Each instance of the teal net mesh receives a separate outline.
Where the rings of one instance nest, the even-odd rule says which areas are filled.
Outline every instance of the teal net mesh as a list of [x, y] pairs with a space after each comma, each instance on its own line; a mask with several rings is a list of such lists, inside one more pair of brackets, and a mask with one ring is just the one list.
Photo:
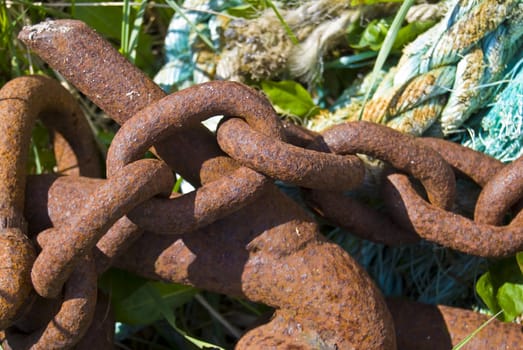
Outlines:
[[523, 58], [519, 60], [510, 71], [505, 79], [507, 82], [497, 95], [489, 110], [485, 114], [475, 118], [468, 127], [468, 134], [462, 138], [461, 144], [492, 156], [504, 162], [510, 162], [520, 157], [523, 153]]

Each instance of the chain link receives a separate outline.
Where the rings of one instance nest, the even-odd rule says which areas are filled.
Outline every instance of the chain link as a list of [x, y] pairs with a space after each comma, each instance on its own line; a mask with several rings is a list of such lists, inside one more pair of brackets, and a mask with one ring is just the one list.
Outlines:
[[[41, 251], [11, 278], [19, 278], [32, 268], [29, 286], [14, 288], [20, 301], [0, 319], [1, 345], [12, 349], [89, 347], [87, 338], [112, 332], [91, 326], [96, 304], [96, 275], [113, 265], [149, 278], [193, 285], [199, 288], [245, 298], [276, 308], [271, 321], [246, 333], [237, 344], [238, 349], [294, 348], [333, 349], [416, 349], [425, 345], [404, 345], [413, 318], [398, 312], [398, 304], [385, 299], [361, 266], [338, 246], [328, 241], [321, 235], [315, 218], [274, 186], [275, 179], [303, 188], [305, 201], [320, 219], [330, 220], [369, 240], [392, 245], [413, 243], [423, 238], [460, 251], [480, 256], [503, 257], [523, 249], [523, 228], [521, 159], [505, 166], [491, 158], [443, 140], [415, 138], [370, 122], [345, 123], [318, 134], [281, 122], [267, 100], [259, 92], [236, 82], [214, 82], [198, 85], [166, 96], [155, 84], [123, 58], [96, 33], [79, 21], [52, 21], [22, 30], [19, 38], [122, 125], [111, 144], [107, 158], [107, 179], [100, 179], [96, 166], [84, 173], [84, 164], [95, 164], [98, 156], [88, 153], [91, 143], [78, 147], [73, 142], [69, 153], [81, 170], [75, 175], [30, 179], [27, 188], [47, 195], [47, 203], [35, 203], [29, 196], [25, 202], [28, 221]], [[477, 201], [474, 219], [455, 214], [455, 173], [467, 175], [484, 188]], [[13, 202], [0, 191], [0, 209], [14, 202], [16, 208], [1, 212], [0, 228], [22, 227], [26, 173], [18, 173], [15, 186], [3, 176], [0, 185], [22, 195]], [[481, 323], [483, 319], [474, 313], [440, 307], [444, 321], [433, 315], [422, 323], [430, 338], [432, 323], [448, 329], [454, 339], [438, 338], [440, 347], [449, 347], [464, 330], [452, 317]], [[364, 204], [354, 194], [362, 190], [369, 178], [380, 179], [385, 210], [379, 211]], [[495, 323], [501, 339], [490, 339], [491, 348], [503, 341], [522, 342], [523, 335], [508, 324]], [[182, 195], [171, 193], [175, 172], [181, 174], [198, 187], [194, 192]], [[216, 115], [225, 115], [214, 136], [201, 126], [200, 121]], [[50, 307], [43, 320], [31, 323], [28, 319], [42, 307]], [[28, 92], [14, 83], [0, 90], [4, 94]], [[429, 201], [421, 196], [405, 173], [422, 184]], [[1, 251], [6, 260], [23, 255], [18, 249]], [[22, 108], [22, 115], [47, 118], [40, 107], [31, 113]], [[50, 124], [69, 141], [71, 128]], [[12, 136], [28, 132], [24, 123], [13, 126]], [[159, 159], [139, 159], [152, 146]], [[54, 106], [55, 100], [39, 94], [42, 106]], [[404, 304], [399, 309], [423, 310], [425, 306]], [[42, 297], [33, 302], [29, 294], [31, 287]], [[6, 112], [15, 109], [10, 101], [3, 101]], [[508, 212], [514, 219], [501, 227]], [[46, 78], [23, 78], [49, 84]], [[27, 138], [17, 146], [27, 148]], [[23, 162], [13, 158], [5, 162]]]

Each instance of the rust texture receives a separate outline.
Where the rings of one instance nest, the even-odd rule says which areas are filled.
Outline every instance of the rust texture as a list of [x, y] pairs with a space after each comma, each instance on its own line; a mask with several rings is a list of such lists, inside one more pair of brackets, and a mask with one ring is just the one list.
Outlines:
[[[370, 122], [355, 122], [339, 125], [318, 134], [281, 121], [266, 98], [256, 90], [235, 82], [210, 82], [167, 95], [88, 26], [78, 21], [51, 21], [25, 28], [18, 37], [122, 126], [110, 146], [106, 162], [108, 179], [100, 179], [99, 164], [92, 137], [70, 95], [49, 78], [30, 77], [14, 81], [0, 91], [0, 116], [18, 119], [14, 126], [0, 126], [0, 152], [10, 155], [0, 171], [0, 248], [2, 263], [1, 289], [3, 299], [0, 340], [5, 349], [111, 348], [113, 332], [109, 306], [103, 295], [97, 297], [96, 276], [113, 265], [149, 278], [192, 285], [203, 289], [260, 302], [276, 309], [270, 321], [245, 333], [235, 349], [412, 349], [449, 348], [484, 321], [474, 313], [441, 306], [435, 307], [392, 301], [387, 302], [363, 268], [346, 252], [323, 237], [313, 216], [279, 190], [274, 181], [284, 181], [303, 188], [309, 209], [367, 239], [391, 245], [412, 243], [422, 238], [468, 253], [488, 257], [506, 256], [523, 249], [523, 213], [514, 208], [512, 221], [507, 226], [495, 226], [521, 198], [521, 159], [507, 166], [485, 156], [451, 143], [434, 139], [417, 139]], [[24, 170], [31, 127], [39, 116], [52, 131], [60, 174], [30, 177], [27, 184]], [[382, 195], [389, 217], [342, 192], [348, 189], [358, 191], [373, 174], [369, 156], [389, 164], [386, 172], [379, 172], [385, 181]], [[476, 222], [448, 210], [455, 207], [455, 169], [485, 187], [476, 206]], [[521, 342], [521, 330], [496, 322], [491, 330], [477, 338], [474, 349], [507, 348]], [[175, 171], [198, 188], [187, 195], [172, 193]], [[201, 125], [201, 121], [216, 115], [224, 116], [215, 136]], [[421, 182], [430, 201], [418, 194], [407, 176], [394, 171], [405, 172]], [[35, 238], [41, 250], [35, 260], [26, 232]], [[141, 159], [150, 147], [160, 159]], [[41, 91], [49, 86], [49, 90], [61, 97], [51, 99]], [[12, 143], [21, 149], [11, 154]], [[68, 120], [53, 118], [55, 112]]]
[[109, 176], [117, 169], [134, 160], [141, 158], [143, 154], [154, 142], [162, 140], [182, 129], [186, 130], [201, 124], [200, 122], [214, 116], [222, 115], [231, 116], [243, 116], [253, 128], [262, 132], [266, 135], [279, 139], [283, 139], [283, 129], [278, 117], [269, 102], [260, 93], [240, 83], [215, 81], [194, 86], [162, 98], [157, 103], [151, 104], [136, 114], [122, 126], [115, 136], [108, 152], [107, 159], [107, 172]]
[[[55, 146], [55, 150], [65, 155], [58, 159], [58, 169], [66, 169], [87, 176], [100, 176], [100, 165], [95, 143], [83, 114], [74, 98], [56, 81], [42, 76], [28, 76], [15, 79], [6, 84], [0, 91], [0, 157], [3, 163], [0, 167], [0, 278], [2, 282], [2, 291], [0, 295], [0, 329], [7, 327], [13, 320], [31, 290], [30, 271], [35, 255], [34, 248], [25, 235], [27, 229], [25, 220], [23, 216], [26, 178], [26, 167], [30, 142], [31, 132], [37, 118], [41, 118], [48, 127], [55, 132], [55, 140], [61, 140]], [[79, 137], [86, 133], [88, 137]]]
[[[395, 349], [392, 324], [379, 293], [361, 268], [342, 250], [318, 236], [316, 224], [291, 200], [281, 195], [273, 186], [258, 201], [231, 215], [199, 230], [174, 238], [153, 235], [141, 237], [126, 253], [117, 259], [116, 266], [134, 271], [146, 277], [194, 285], [212, 291], [249, 298], [278, 308], [286, 321], [278, 321], [281, 327], [267, 326], [249, 335], [239, 343], [237, 349], [266, 349], [280, 341], [298, 345], [310, 340], [309, 348], [320, 348], [320, 344], [326, 343], [329, 349], [337, 347], [341, 349]], [[245, 222], [245, 217], [250, 218], [243, 230], [238, 228], [240, 222]], [[288, 337], [281, 334], [288, 328], [292, 333]], [[349, 310], [363, 310], [354, 313]], [[263, 340], [258, 333], [263, 332]]]
[[[57, 20], [26, 27], [19, 33], [19, 39], [102, 109], [117, 122], [121, 124], [142, 109], [165, 96], [164, 92], [147, 76], [123, 57], [114, 47], [83, 22], [75, 20]], [[186, 179], [195, 184], [200, 184], [199, 173], [201, 164], [207, 159], [221, 154], [213, 135], [201, 124], [185, 130], [184, 134], [164, 144], [158, 144], [155, 149], [166, 162]], [[190, 149], [194, 152], [179, 152], [180, 149], [186, 150]], [[196, 145], [195, 139], [200, 140]]]
[[293, 145], [304, 148], [314, 141], [314, 140], [319, 134], [315, 132], [295, 124], [288, 121], [283, 120], [282, 123], [284, 130], [287, 142]]
[[314, 211], [323, 217], [363, 239], [392, 246], [416, 243], [422, 239], [417, 234], [396, 224], [386, 213], [380, 213], [368, 206], [355, 199], [340, 192], [320, 191], [310, 191], [307, 196], [308, 203]]
[[[394, 318], [399, 349], [408, 350], [434, 350], [451, 349], [489, 320], [489, 316], [483, 315], [467, 310], [440, 305], [431, 305], [396, 299], [388, 299], [387, 304]], [[523, 333], [520, 325], [493, 320], [488, 326], [484, 328], [467, 342], [463, 349], [471, 350], [482, 349], [491, 349], [508, 350], [520, 348], [523, 341]]]
[[483, 153], [481, 153], [447, 140], [432, 138], [417, 138], [418, 141], [432, 148], [436, 151], [456, 170], [471, 178], [474, 182], [483, 187], [504, 167], [503, 163], [498, 160]]
[[93, 137], [80, 137], [80, 135], [91, 135], [89, 127], [76, 101], [57, 81], [41, 76], [28, 76], [15, 79], [6, 84], [0, 91], [0, 139], [1, 159], [5, 160], [5, 165], [0, 168], [0, 217], [13, 221], [21, 220], [20, 216], [23, 212], [27, 162], [32, 128], [38, 116], [53, 129], [57, 129], [62, 132], [73, 149], [78, 158], [82, 159], [80, 173], [85, 176], [101, 176], [99, 161]]
[[504, 217], [511, 207], [519, 201], [523, 199], [523, 156], [511, 163], [497, 173], [484, 187], [477, 201], [474, 216], [475, 221], [486, 224], [495, 225], [501, 225]]
[[[79, 342], [89, 328], [95, 312], [97, 290], [96, 276], [94, 264], [90, 258], [84, 256], [65, 286], [63, 299], [56, 314], [52, 314], [49, 320], [40, 328], [33, 330], [29, 333], [18, 331], [16, 327], [8, 329], [5, 334], [5, 338], [0, 340], [2, 347], [7, 350], [43, 349], [69, 349]], [[29, 313], [33, 314], [30, 309]]]
[[413, 230], [423, 238], [468, 254], [486, 257], [502, 257], [517, 253], [523, 249], [523, 212], [519, 213], [508, 226], [494, 226], [473, 221], [460, 215], [446, 211], [427, 202], [418, 195], [406, 175], [392, 174], [386, 177], [389, 183], [386, 187], [384, 198], [388, 209], [399, 223], [407, 223], [409, 229]]
[[115, 331], [114, 320], [112, 316], [110, 302], [108, 296], [105, 295], [99, 292], [97, 298], [97, 302], [95, 312], [93, 316], [93, 320], [90, 326], [87, 330], [83, 338], [75, 346], [75, 350], [105, 350], [114, 349], [114, 335]]
[[[204, 261], [198, 270], [214, 276], [208, 281], [197, 279], [196, 286], [226, 293], [235, 285], [231, 281], [239, 266], [245, 265], [244, 269], [248, 269], [251, 261], [256, 262], [257, 267], [251, 275], [244, 273], [242, 291], [248, 298], [284, 309], [292, 306], [292, 313], [296, 312], [294, 304], [288, 305], [288, 299], [301, 299], [290, 295], [290, 289], [282, 294], [281, 288], [275, 288], [274, 268], [279, 257], [285, 261], [290, 253], [296, 250], [294, 255], [314, 253], [325, 258], [331, 249], [336, 257], [324, 273], [315, 276], [330, 275], [333, 293], [346, 296], [333, 300], [330, 293], [325, 293], [320, 289], [311, 297], [328, 315], [338, 315], [341, 311], [338, 300], [347, 300], [347, 304], [359, 309], [364, 308], [368, 311], [364, 317], [360, 314], [355, 318], [333, 317], [330, 323], [317, 317], [312, 321], [315, 327], [300, 329], [299, 337], [308, 337], [311, 331], [318, 332], [317, 339], [342, 348], [358, 344], [364, 348], [385, 348], [393, 346], [392, 324], [379, 294], [360, 268], [356, 269], [354, 261], [343, 254], [339, 247], [308, 243], [311, 238], [318, 235], [317, 227], [309, 224], [298, 224], [296, 217], [304, 217], [300, 210], [281, 204], [289, 201], [272, 186], [268, 186], [266, 191], [272, 194], [269, 204], [266, 195], [255, 202], [255, 207], [249, 206], [219, 221], [227, 228], [221, 228], [217, 231], [233, 241], [221, 246], [217, 241], [222, 237], [213, 237], [213, 244], [197, 254]], [[137, 157], [150, 146], [153, 140], [160, 140], [179, 128], [214, 115], [238, 115], [244, 117], [253, 128], [277, 140], [283, 138], [282, 127], [267, 100], [250, 89], [236, 83], [214, 82], [193, 87], [168, 96], [139, 112], [123, 125], [115, 136], [108, 153], [107, 166], [109, 175]], [[179, 272], [168, 272], [169, 275], [188, 274], [182, 270], [193, 258], [168, 254], [177, 257], [167, 265], [153, 259], [153, 266], [160, 271], [174, 269]], [[296, 270], [296, 284], [295, 291], [300, 293], [309, 284], [316, 283], [315, 277], [305, 266]], [[232, 250], [235, 242], [244, 242], [253, 256], [242, 263], [234, 259]], [[352, 296], [343, 290], [346, 283], [359, 285], [362, 289], [352, 291]], [[262, 226], [258, 229], [253, 223], [260, 210], [264, 212]], [[369, 325], [359, 332], [349, 325], [353, 322]], [[346, 265], [353, 267], [345, 274], [334, 273]], [[310, 302], [308, 309], [301, 312], [309, 318], [314, 312]], [[134, 244], [145, 251], [143, 239]], [[223, 271], [216, 273], [222, 260], [225, 265]], [[258, 261], [270, 261], [269, 265], [259, 266]], [[219, 280], [216, 276], [229, 276], [229, 280]], [[133, 258], [145, 267], [145, 260]], [[351, 332], [353, 339], [349, 340], [345, 332]], [[148, 242], [155, 242], [151, 237], [143, 237]], [[368, 322], [377, 320], [377, 315], [382, 316], [380, 322]], [[270, 337], [280, 338], [275, 331]], [[261, 342], [257, 346], [264, 349], [265, 344]], [[284, 240], [279, 248], [277, 240]], [[267, 273], [269, 277], [263, 278], [261, 273]], [[121, 257], [132, 257], [132, 252]], [[169, 281], [180, 281], [174, 276]], [[230, 266], [235, 262], [239, 263], [238, 267]], [[224, 257], [223, 251], [232, 252]], [[236, 247], [242, 251], [246, 254], [245, 248]], [[189, 276], [181, 281], [187, 283]], [[253, 348], [251, 343], [244, 348]], [[291, 276], [287, 276], [285, 280], [290, 281]], [[228, 170], [235, 169], [233, 164]], [[212, 260], [205, 257], [215, 256]], [[214, 285], [207, 286], [212, 280]], [[255, 231], [259, 236], [252, 236]], [[128, 146], [132, 139], [132, 147]], [[268, 286], [269, 290], [262, 292]], [[138, 267], [133, 266], [135, 272]]]
[[[35, 289], [42, 297], [55, 297], [59, 294], [64, 283], [68, 279], [81, 256], [92, 249], [103, 234], [121, 217], [139, 203], [157, 194], [169, 195], [174, 182], [173, 175], [164, 163], [150, 159], [145, 159], [130, 164], [116, 173], [114, 177], [103, 183], [80, 208], [77, 212], [65, 211], [64, 216], [75, 215], [63, 221], [67, 222], [52, 233], [48, 231], [46, 235], [57, 235], [42, 250], [34, 262], [31, 273], [32, 282]], [[76, 237], [72, 241], [70, 237]]]
[[0, 304], [0, 329], [4, 329], [13, 323], [23, 305], [31, 290], [30, 272], [32, 264], [35, 258], [35, 254], [33, 246], [25, 235], [20, 229], [14, 228], [5, 228], [0, 230], [0, 279], [1, 283]]
[[341, 124], [333, 127], [322, 133], [321, 144], [315, 147], [325, 146], [332, 152], [340, 154], [349, 154], [362, 153], [390, 163], [396, 169], [407, 172], [422, 182], [431, 203], [443, 208], [449, 208], [454, 201], [455, 189], [455, 181], [453, 172], [447, 163], [433, 150], [419, 143], [416, 138], [399, 132], [382, 125], [361, 121]]
[[[107, 168], [108, 176], [130, 162], [139, 158], [153, 143], [175, 136], [183, 129], [193, 127], [208, 118], [217, 115], [242, 115], [253, 125], [267, 134], [277, 138], [283, 138], [282, 127], [272, 107], [265, 98], [252, 89], [238, 83], [228, 82], [212, 82], [192, 87], [166, 97], [142, 110], [124, 124], [115, 136], [107, 154]], [[243, 206], [256, 198], [263, 189], [267, 181], [265, 177], [247, 168], [241, 168], [229, 174], [227, 179], [217, 179], [200, 188], [196, 192], [177, 199], [152, 202], [137, 215], [130, 213], [130, 217], [142, 228], [158, 232], [180, 233], [192, 229], [204, 223], [209, 223]]]
[[298, 147], [271, 138], [253, 130], [244, 122], [236, 118], [225, 121], [219, 128], [217, 134], [217, 140], [221, 147], [228, 155], [237, 160], [242, 164], [263, 173], [286, 182], [303, 187], [331, 190], [344, 190], [359, 187], [362, 183], [365, 171], [361, 160], [354, 156], [339, 156], [334, 154], [319, 152]]

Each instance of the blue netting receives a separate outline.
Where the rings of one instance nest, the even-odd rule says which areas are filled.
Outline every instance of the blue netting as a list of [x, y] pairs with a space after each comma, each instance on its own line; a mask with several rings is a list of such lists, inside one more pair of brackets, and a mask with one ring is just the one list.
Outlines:
[[504, 162], [509, 162], [514, 160], [523, 155], [523, 59], [520, 59], [514, 66], [507, 77], [508, 82], [503, 90], [498, 94], [496, 99], [492, 106], [484, 116], [479, 119], [479, 125], [469, 127], [469, 134], [462, 140], [462, 144], [492, 156]]

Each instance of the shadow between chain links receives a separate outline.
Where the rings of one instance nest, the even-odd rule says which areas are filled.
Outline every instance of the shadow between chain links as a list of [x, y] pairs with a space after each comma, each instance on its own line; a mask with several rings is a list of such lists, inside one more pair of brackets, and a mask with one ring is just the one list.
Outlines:
[[[25, 283], [19, 284], [12, 297], [7, 300], [7, 307], [1, 304], [0, 327], [1, 331], [0, 342], [5, 349], [16, 349], [69, 347], [77, 343], [87, 331], [93, 317], [96, 301], [96, 279], [93, 259], [88, 256], [80, 256], [81, 264], [75, 268], [75, 275], [66, 281], [63, 296], [50, 301], [56, 308], [38, 316], [38, 322], [28, 321], [28, 316], [42, 299], [37, 297], [31, 290], [31, 279], [30, 272], [35, 256], [29, 259], [26, 250], [34, 247], [26, 238], [20, 243], [20, 238], [12, 233], [16, 227], [23, 235], [27, 234], [25, 225], [19, 226], [24, 220], [26, 206], [26, 167], [31, 131], [37, 119], [41, 119], [51, 132], [57, 163], [57, 171], [63, 174], [97, 176], [101, 174], [94, 140], [81, 110], [72, 96], [55, 80], [42, 76], [25, 76], [14, 79], [0, 89], [0, 117], [2, 121], [0, 137], [0, 147], [7, 155], [2, 159], [4, 163], [0, 170], [0, 216], [8, 218], [7, 222], [13, 224], [7, 226], [1, 234], [3, 241], [2, 262], [5, 266], [2, 270], [2, 301], [16, 284], [16, 279], [22, 279]], [[50, 242], [42, 236], [38, 243], [42, 248]], [[17, 245], [16, 250], [9, 241], [14, 238]], [[25, 266], [17, 261], [26, 259]], [[8, 328], [14, 323], [17, 328]]]
[[[163, 272], [154, 271], [154, 269], [151, 271], [145, 271], [144, 270], [145, 274], [153, 275], [156, 277], [161, 276], [159, 277], [163, 276], [163, 278], [167, 278], [164, 276], [168, 275], [164, 272], [162, 273]], [[518, 227], [514, 224], [516, 224], [516, 222], [520, 222], [522, 220], [516, 220], [509, 226], [513, 226], [514, 228]], [[444, 207], [445, 206], [448, 206], [449, 201], [440, 201], [440, 203], [445, 203]], [[401, 193], [405, 193], [408, 194], [409, 192], [408, 188]], [[231, 121], [227, 121], [224, 123], [224, 127], [228, 122], [230, 125], [230, 122], [233, 123], [232, 119]], [[167, 244], [165, 247], [167, 247], [169, 243], [167, 243], [169, 242], [164, 240], [164, 245]], [[134, 251], [133, 255], [137, 256], [140, 254], [135, 251]], [[505, 208], [506, 210], [507, 204], [503, 204], [503, 208]], [[519, 171], [520, 174], [520, 170], [515, 170], [517, 175], [518, 171]], [[499, 209], [498, 212], [503, 211], [503, 209]], [[245, 164], [250, 164], [252, 163], [245, 162]], [[484, 203], [489, 202], [486, 200], [484, 200]], [[437, 213], [433, 211], [431, 211], [433, 212], [429, 211], [431, 213]], [[206, 235], [204, 234], [200, 236], [204, 237]], [[157, 248], [160, 246], [159, 244], [156, 248], [156, 250], [157, 252]], [[251, 248], [255, 246], [256, 245], [251, 245]], [[439, 211], [443, 212], [445, 211], [441, 210]], [[494, 215], [494, 216], [498, 215], [499, 217], [499, 214]], [[237, 124], [239, 123], [235, 122], [233, 122]], [[218, 132], [220, 133], [220, 128]], [[155, 251], [153, 250], [148, 250], [151, 251]], [[189, 281], [190, 284], [190, 278], [188, 281]], [[159, 258], [162, 256], [158, 256]], [[225, 129], [226, 128], [222, 129], [225, 130]], [[485, 206], [485, 204], [482, 205]], [[153, 240], [154, 242], [154, 237]], [[275, 320], [277, 319], [276, 317]], [[519, 215], [518, 218], [519, 219]]]
[[[521, 207], [523, 191], [523, 157], [505, 166], [491, 157], [443, 140], [427, 138], [419, 140], [436, 150], [459, 172], [467, 176], [483, 187], [475, 207], [474, 220], [437, 207], [421, 198], [408, 178], [398, 173], [391, 174], [386, 177], [383, 194], [387, 209], [398, 223], [406, 228], [414, 231], [422, 237], [428, 240], [464, 253], [478, 256], [496, 258], [509, 256], [523, 250], [523, 211]], [[511, 222], [506, 225], [501, 225], [500, 218], [507, 214], [508, 209], [516, 203]], [[495, 190], [502, 187], [501, 191]]]
[[[148, 277], [191, 284], [214, 291], [241, 296], [270, 305], [278, 309], [270, 322], [251, 331], [239, 341], [238, 348], [260, 349], [277, 345], [332, 348], [395, 349], [395, 339], [391, 317], [379, 292], [361, 267], [336, 245], [326, 242], [319, 234], [316, 224], [294, 203], [269, 184], [263, 196], [257, 201], [203, 229], [176, 237], [148, 235], [141, 238], [116, 263]], [[162, 92], [139, 71], [122, 58], [111, 46], [79, 21], [51, 21], [22, 30], [20, 37], [23, 41], [117, 121], [122, 122], [141, 109], [163, 96]], [[169, 148], [178, 150], [177, 155], [167, 154], [168, 163], [185, 176], [199, 182], [198, 169], [202, 180], [214, 179], [238, 167], [228, 161], [222, 166], [216, 143], [199, 124], [166, 140], [161, 146], [161, 156]], [[81, 62], [81, 66], [71, 64], [66, 62]], [[203, 144], [195, 144], [193, 137]], [[351, 314], [350, 309], [359, 311]], [[213, 245], [207, 244], [211, 238]]]

